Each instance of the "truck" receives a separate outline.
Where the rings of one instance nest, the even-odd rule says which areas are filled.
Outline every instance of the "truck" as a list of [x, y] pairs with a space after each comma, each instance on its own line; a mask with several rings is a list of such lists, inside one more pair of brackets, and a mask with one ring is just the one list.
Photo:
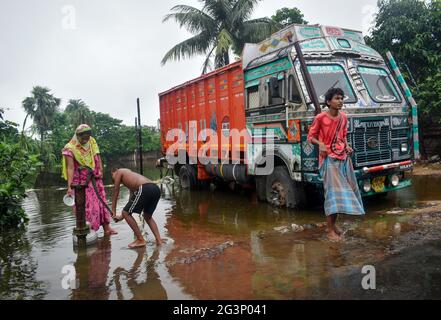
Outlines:
[[333, 26], [293, 24], [257, 44], [246, 44], [240, 60], [159, 94], [161, 143], [163, 158], [158, 160], [158, 166], [166, 166], [179, 176], [181, 186], [186, 189], [197, 189], [213, 181], [222, 181], [255, 188], [258, 199], [281, 207], [298, 208], [306, 206], [323, 188], [319, 170], [318, 147], [308, 142], [307, 136], [315, 116], [323, 110], [325, 92], [332, 87], [340, 87], [345, 93], [343, 110], [348, 116], [348, 142], [354, 150], [352, 158], [357, 179], [363, 197], [383, 194], [411, 186], [411, 173], [415, 158], [413, 150], [416, 136], [412, 127], [411, 105], [402, 82], [378, 52], [366, 45], [362, 32]]

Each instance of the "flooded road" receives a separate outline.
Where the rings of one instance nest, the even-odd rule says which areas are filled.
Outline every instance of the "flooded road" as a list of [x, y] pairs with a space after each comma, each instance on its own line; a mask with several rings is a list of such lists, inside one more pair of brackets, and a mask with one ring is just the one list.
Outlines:
[[[100, 230], [98, 244], [79, 254], [73, 249], [72, 233], [75, 223], [73, 213], [61, 202], [66, 190], [55, 188], [47, 188], [29, 191], [23, 205], [30, 219], [25, 230], [0, 234], [0, 299], [233, 299], [292, 299], [363, 298], [370, 299], [393, 298], [441, 298], [441, 264], [439, 223], [441, 215], [417, 220], [412, 212], [441, 205], [441, 177], [415, 177], [413, 187], [379, 199], [371, 199], [365, 202], [367, 216], [363, 218], [341, 217], [339, 224], [346, 232], [346, 240], [342, 243], [331, 243], [325, 238], [324, 215], [319, 208], [301, 212], [277, 209], [257, 201], [256, 195], [248, 191], [235, 192], [220, 190], [197, 192], [182, 191], [177, 183], [172, 186], [162, 185], [162, 197], [154, 216], [162, 235], [168, 242], [158, 249], [155, 245], [154, 238], [148, 226], [140, 224], [148, 241], [146, 249], [129, 250], [126, 245], [133, 240], [133, 234], [126, 223], [112, 224], [119, 234], [109, 239]], [[377, 272], [377, 290], [365, 291], [361, 286], [363, 265], [375, 265]], [[128, 191], [122, 188], [117, 211], [122, 210], [129, 197]], [[293, 226], [302, 226], [303, 232], [293, 232]], [[426, 234], [418, 236], [419, 230], [426, 230]], [[111, 189], [107, 188], [107, 197], [111, 196]], [[158, 174], [150, 170], [148, 175]]]

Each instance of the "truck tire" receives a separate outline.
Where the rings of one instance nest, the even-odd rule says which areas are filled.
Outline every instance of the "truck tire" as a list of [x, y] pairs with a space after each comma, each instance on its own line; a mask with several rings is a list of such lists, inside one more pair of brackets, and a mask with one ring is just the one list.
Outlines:
[[190, 165], [184, 165], [180, 168], [179, 173], [179, 177], [181, 186], [183, 189], [192, 190], [196, 190], [198, 185], [196, 173], [195, 169]]
[[304, 208], [306, 205], [306, 198], [304, 190], [300, 183], [293, 181], [290, 176], [286, 167], [284, 166], [279, 166], [274, 169], [272, 174], [267, 177], [266, 182], [266, 198], [267, 202], [273, 205], [278, 207], [295, 208]]
[[267, 201], [266, 192], [266, 183], [267, 177], [265, 176], [257, 176], [255, 177], [256, 191], [258, 200], [263, 202]]

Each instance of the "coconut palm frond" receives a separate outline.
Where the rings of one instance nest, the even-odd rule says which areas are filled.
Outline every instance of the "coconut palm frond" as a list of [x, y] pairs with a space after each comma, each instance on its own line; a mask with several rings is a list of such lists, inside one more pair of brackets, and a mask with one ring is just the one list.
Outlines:
[[230, 62], [230, 53], [233, 52], [236, 56], [240, 56], [246, 42], [256, 43], [267, 37], [280, 28], [273, 20], [266, 18], [249, 20], [254, 8], [262, 0], [199, 0], [202, 5], [202, 9], [198, 9], [190, 6], [182, 5], [175, 6], [170, 10], [173, 12], [165, 16], [163, 21], [174, 20], [182, 27], [183, 27], [195, 36], [178, 44], [168, 51], [162, 60], [162, 65], [171, 60], [178, 60], [202, 54], [207, 55], [202, 68], [205, 74], [212, 62], [213, 54], [215, 68], [223, 67]]
[[203, 0], [205, 1], [200, 1], [204, 3], [203, 11], [208, 13], [211, 17], [213, 17], [215, 21], [219, 22], [220, 21], [225, 21], [231, 13], [233, 5], [233, 1], [229, 0]]
[[207, 72], [213, 68], [212, 57], [213, 53], [216, 48], [217, 47], [213, 46], [206, 57], [206, 58], [203, 64], [202, 69], [202, 74], [206, 74]]
[[233, 39], [230, 33], [226, 29], [222, 29], [219, 34], [218, 38], [217, 39], [216, 51], [216, 55], [219, 55], [229, 51], [230, 48], [234, 43]]
[[231, 19], [232, 25], [239, 25], [243, 23], [245, 21], [249, 19], [253, 12], [255, 7], [262, 0], [237, 0], [233, 7], [232, 12]]
[[214, 33], [216, 28], [216, 23], [213, 18], [201, 10], [190, 6], [182, 5], [177, 5], [170, 10], [175, 12], [169, 14], [164, 17], [163, 22], [170, 20], [174, 20], [178, 23], [181, 28], [184, 27], [191, 33], [195, 34], [204, 31], [209, 31]]
[[208, 32], [203, 32], [199, 34], [180, 43], [176, 45], [169, 51], [167, 53], [162, 60], [161, 64], [163, 65], [167, 62], [171, 60], [178, 61], [184, 58], [188, 58], [193, 56], [197, 54], [205, 54], [209, 50], [211, 42], [211, 38]]

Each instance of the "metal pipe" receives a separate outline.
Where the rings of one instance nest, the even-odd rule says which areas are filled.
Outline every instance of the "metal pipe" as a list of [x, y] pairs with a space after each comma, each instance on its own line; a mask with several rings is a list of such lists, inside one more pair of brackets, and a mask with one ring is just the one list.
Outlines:
[[138, 159], [139, 143], [137, 133], [138, 135], [138, 119], [139, 118], [135, 117], [135, 133], [136, 147], [134, 151], [134, 160], [135, 168], [138, 167]]
[[315, 115], [317, 115], [321, 113], [321, 109], [320, 104], [315, 91], [310, 75], [307, 69], [306, 63], [301, 49], [299, 41], [296, 41], [294, 44], [297, 56], [299, 60], [302, 73], [305, 80], [306, 87], [309, 95], [315, 108]]
[[138, 97], [137, 102], [138, 121], [138, 131], [139, 155], [140, 165], [140, 169], [139, 171], [142, 176], [143, 174], [143, 159], [142, 140], [142, 129], [141, 125], [140, 106], [140, 100]]
[[78, 248], [87, 248], [87, 236], [90, 232], [90, 228], [86, 223], [86, 211], [85, 213], [86, 199], [85, 190], [87, 187], [87, 185], [74, 185], [70, 186], [75, 190], [75, 195], [76, 217], [76, 227], [75, 227], [72, 235], [77, 236], [78, 242]]
[[403, 90], [407, 99], [411, 106], [412, 114], [413, 139], [414, 151], [414, 156], [415, 160], [419, 160], [420, 158], [419, 136], [418, 117], [418, 111], [417, 104], [413, 97], [411, 92], [406, 82], [399, 69], [397, 64], [390, 51], [386, 53], [390, 65], [396, 76], [399, 84]]

